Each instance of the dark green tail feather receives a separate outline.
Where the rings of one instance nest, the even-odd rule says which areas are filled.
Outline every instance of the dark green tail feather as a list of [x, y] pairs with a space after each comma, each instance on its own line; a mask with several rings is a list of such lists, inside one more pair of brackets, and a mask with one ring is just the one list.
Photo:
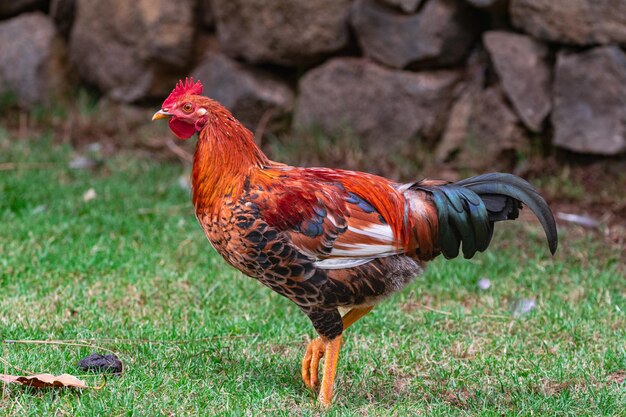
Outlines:
[[528, 182], [511, 174], [499, 173], [491, 173], [470, 178], [451, 184], [439, 186], [427, 186], [417, 183], [412, 188], [424, 190], [430, 193], [438, 211], [439, 231], [439, 245], [444, 256], [449, 259], [458, 256], [461, 244], [465, 258], [472, 258], [476, 252], [487, 250], [493, 234], [493, 224], [498, 221], [517, 219], [522, 203], [529, 207], [538, 218], [546, 234], [550, 251], [553, 255], [557, 249], [558, 241], [555, 221], [551, 211], [544, 199]]

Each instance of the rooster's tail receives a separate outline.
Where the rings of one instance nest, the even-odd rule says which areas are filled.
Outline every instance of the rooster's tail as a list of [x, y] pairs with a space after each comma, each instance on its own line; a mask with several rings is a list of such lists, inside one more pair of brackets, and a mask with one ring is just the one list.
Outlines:
[[489, 246], [493, 233], [494, 222], [516, 219], [523, 204], [529, 207], [537, 217], [545, 232], [550, 250], [553, 255], [557, 249], [558, 241], [555, 221], [552, 213], [543, 197], [526, 181], [514, 175], [503, 173], [491, 173], [473, 177], [454, 183], [442, 185], [431, 185], [426, 181], [416, 184], [410, 188], [426, 191], [430, 194], [438, 212], [438, 245], [446, 259], [458, 256], [461, 243], [464, 257], [471, 258], [477, 251], [482, 252]]

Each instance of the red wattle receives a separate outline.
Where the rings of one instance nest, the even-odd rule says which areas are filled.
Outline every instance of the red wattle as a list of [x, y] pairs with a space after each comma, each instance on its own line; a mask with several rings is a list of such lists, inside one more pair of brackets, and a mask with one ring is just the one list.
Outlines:
[[180, 139], [188, 139], [196, 133], [196, 129], [194, 125], [187, 123], [176, 118], [171, 118], [169, 122], [169, 126], [172, 132]]

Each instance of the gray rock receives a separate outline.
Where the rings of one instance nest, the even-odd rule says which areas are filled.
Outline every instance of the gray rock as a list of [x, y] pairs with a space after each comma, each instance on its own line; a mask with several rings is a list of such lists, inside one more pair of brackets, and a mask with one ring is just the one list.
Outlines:
[[41, 204], [32, 209], [31, 214], [36, 215], [44, 213], [48, 210], [48, 206], [44, 204]]
[[455, 0], [429, 0], [417, 14], [406, 15], [382, 6], [374, 0], [356, 0], [352, 8], [351, 19], [358, 41], [366, 56], [394, 68], [417, 67], [437, 67], [457, 64], [467, 56], [478, 34], [478, 27], [474, 9], [465, 3]]
[[609, 155], [614, 155], [626, 151], [626, 55], [618, 47], [598, 47], [582, 53], [571, 53], [562, 52], [558, 55], [555, 74], [554, 109], [552, 117], [554, 128], [554, 145], [576, 152]]
[[285, 83], [272, 75], [239, 63], [221, 53], [214, 51], [208, 51], [200, 64], [193, 72], [193, 77], [201, 81], [206, 95], [218, 101], [230, 110], [245, 125], [251, 129], [255, 129], [263, 117], [268, 118], [268, 122], [284, 116], [293, 110], [294, 94], [291, 88]]
[[451, 108], [449, 117], [441, 138], [437, 145], [435, 156], [437, 163], [443, 163], [449, 161], [451, 157], [455, 156], [462, 147], [469, 135], [470, 124], [474, 107], [475, 95], [476, 93], [467, 89], [467, 86], [457, 100], [456, 100]]
[[547, 61], [549, 51], [547, 47], [527, 36], [509, 32], [493, 31], [485, 33], [483, 40], [485, 46], [488, 51], [504, 90], [511, 103], [525, 125], [534, 132], [541, 132], [544, 121], [551, 111], [551, 71]]
[[350, 132], [365, 140], [368, 146], [383, 148], [389, 145], [417, 137], [434, 138], [440, 134], [453, 98], [453, 91], [459, 78], [459, 73], [455, 71], [440, 71], [415, 73], [388, 69], [362, 59], [350, 58], [338, 58], [328, 62], [304, 75], [299, 84], [299, 94], [294, 117], [294, 127], [301, 129], [320, 129], [327, 134], [335, 136]]
[[591, 216], [572, 213], [557, 212], [555, 216], [558, 220], [578, 225], [589, 228], [600, 228], [602, 224], [601, 222]]
[[187, 174], [178, 177], [177, 183], [180, 188], [186, 191], [190, 191], [192, 190], [192, 186], [190, 178], [191, 177]]
[[485, 170], [509, 170], [513, 168], [516, 162], [516, 152], [523, 151], [528, 148], [528, 139], [518, 117], [508, 104], [500, 86], [495, 85], [482, 90], [476, 91], [473, 87], [466, 90], [455, 104], [448, 122], [444, 136], [436, 152], [437, 157], [440, 161], [447, 160], [458, 169]]
[[253, 0], [213, 0], [213, 8], [219, 41], [222, 47], [227, 54], [255, 63], [267, 63], [290, 66], [311, 64], [334, 52], [338, 51], [347, 46], [349, 42], [348, 14], [351, 0], [301, 0], [279, 1]]
[[[507, 151], [512, 152], [522, 151], [528, 147], [528, 138], [520, 124], [520, 120], [508, 103], [500, 86], [495, 85], [487, 88], [477, 95], [470, 121], [469, 138], [468, 148], [474, 144], [478, 153], [470, 157], [471, 163], [478, 167], [485, 168], [485, 161], [492, 161], [493, 166], [505, 166], [510, 162], [506, 158], [499, 160]], [[501, 161], [503, 165], [497, 165]], [[476, 156], [477, 160], [473, 160]]]
[[382, 3], [395, 8], [401, 10], [406, 13], [415, 13], [423, 2], [425, 0], [378, 0]]
[[10, 93], [15, 95], [18, 104], [23, 107], [31, 107], [37, 104], [48, 104], [59, 97], [67, 87], [66, 45], [58, 35], [51, 19], [40, 12], [24, 14], [0, 23], [0, 90], [0, 94]]
[[90, 157], [81, 155], [78, 155], [70, 161], [68, 165], [71, 169], [82, 170], [86, 170], [94, 168], [97, 166], [97, 161]]
[[536, 307], [536, 301], [533, 299], [515, 299], [512, 305], [512, 313], [514, 318], [519, 318], [528, 314], [532, 312]]
[[477, 285], [479, 289], [484, 291], [488, 290], [491, 286], [492, 285], [490, 280], [487, 278], [483, 277], [478, 281]]
[[626, 0], [511, 0], [510, 11], [514, 25], [537, 38], [555, 42], [580, 45], [619, 43], [626, 43]]
[[95, 353], [83, 358], [78, 362], [77, 367], [82, 371], [86, 372], [90, 371], [100, 373], [112, 373], [117, 374], [123, 372], [123, 364], [115, 355], [111, 354], [104, 355]]
[[457, 88], [458, 92], [456, 100], [451, 108], [449, 117], [444, 131], [435, 151], [435, 158], [436, 162], [441, 163], [446, 162], [451, 156], [456, 154], [462, 147], [469, 134], [469, 126], [477, 98], [483, 89], [487, 64], [486, 54], [482, 51], [476, 51], [470, 55], [467, 61], [463, 83]]
[[70, 49], [71, 59], [83, 80], [97, 87], [115, 100], [129, 102], [148, 97], [165, 97], [178, 79], [171, 74], [181, 71], [188, 63], [191, 57], [194, 38], [194, 0], [183, 0], [176, 2], [164, 0], [156, 0], [152, 2], [130, 2], [123, 0], [113, 0], [105, 2], [86, 0], [77, 0], [75, 21], [70, 38]]
[[17, 15], [21, 13], [29, 11], [42, 10], [45, 8], [47, 1], [43, 0], [4, 0], [0, 2], [0, 18], [5, 18]]

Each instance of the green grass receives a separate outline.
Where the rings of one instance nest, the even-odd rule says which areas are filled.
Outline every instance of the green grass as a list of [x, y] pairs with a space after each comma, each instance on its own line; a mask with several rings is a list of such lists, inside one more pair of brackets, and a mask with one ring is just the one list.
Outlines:
[[[39, 390], [3, 385], [0, 414], [12, 416], [324, 415], [299, 378], [300, 360], [307, 342], [314, 334], [309, 322], [293, 304], [228, 267], [208, 244], [195, 220], [187, 192], [177, 184], [183, 168], [122, 155], [106, 161], [96, 172], [67, 169], [71, 150], [53, 146], [44, 138], [20, 142], [0, 132], [0, 163], [21, 162], [18, 168], [0, 172], [0, 331], [2, 340], [63, 340], [94, 345], [90, 346], [3, 343], [0, 355], [9, 363], [32, 372], [73, 373], [98, 386], [102, 376], [83, 374], [74, 367], [79, 359], [102, 348], [114, 351], [126, 365], [123, 376], [111, 377], [103, 390]], [[550, 258], [538, 225], [518, 222], [500, 226], [490, 251], [471, 260], [436, 260], [427, 272], [402, 293], [390, 298], [347, 332], [339, 364], [335, 404], [328, 416], [418, 415], [626, 415], [626, 386], [618, 376], [626, 370], [626, 280], [619, 262], [619, 248], [608, 248], [597, 238], [574, 229], [561, 228], [561, 247], [556, 257]], [[513, 319], [510, 306], [518, 298], [535, 298], [538, 307], [522, 318]], [[476, 281], [487, 276], [493, 284], [487, 292], [477, 289]], [[98, 195], [93, 201], [83, 202], [83, 194], [92, 187]], [[0, 364], [1, 372], [19, 374], [19, 370]], [[24, 163], [52, 163], [38, 168]]]

